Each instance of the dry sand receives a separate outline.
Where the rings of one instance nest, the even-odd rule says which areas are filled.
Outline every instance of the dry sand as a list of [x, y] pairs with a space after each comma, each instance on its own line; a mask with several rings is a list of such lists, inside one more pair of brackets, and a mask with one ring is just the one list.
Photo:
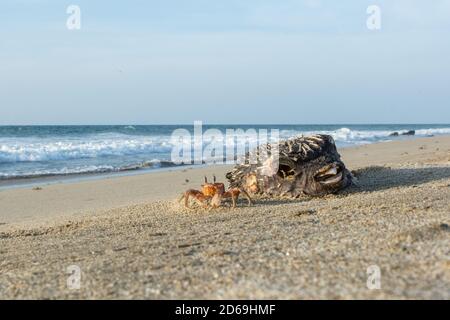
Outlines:
[[[431, 137], [420, 139], [385, 143], [340, 150], [345, 162], [357, 175], [360, 184], [338, 195], [320, 198], [289, 200], [258, 200], [254, 206], [246, 207], [243, 201], [237, 209], [224, 208], [211, 211], [183, 209], [175, 200], [184, 189], [200, 186], [204, 175], [223, 177], [228, 167], [210, 167], [70, 183], [42, 185], [42, 191], [29, 188], [0, 191], [0, 299], [19, 298], [147, 298], [151, 299], [172, 298], [190, 299], [205, 298], [233, 299], [238, 298], [310, 299], [391, 298], [450, 299], [450, 137]], [[83, 272], [79, 291], [67, 288], [67, 267], [77, 265]], [[367, 289], [367, 267], [377, 265], [381, 271], [381, 290]]]

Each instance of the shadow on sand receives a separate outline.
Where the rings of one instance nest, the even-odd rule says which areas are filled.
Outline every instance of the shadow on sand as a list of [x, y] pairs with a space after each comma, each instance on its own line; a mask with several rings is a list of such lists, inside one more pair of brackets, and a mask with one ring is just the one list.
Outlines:
[[357, 182], [357, 186], [352, 187], [345, 191], [344, 194], [369, 191], [379, 191], [402, 186], [409, 187], [419, 186], [421, 184], [450, 178], [450, 167], [441, 167], [437, 166], [422, 168], [394, 168], [373, 166], [357, 170], [353, 172], [358, 181]]
[[[415, 187], [428, 182], [437, 181], [450, 178], [450, 167], [436, 166], [424, 168], [395, 168], [376, 166], [372, 166], [356, 170], [352, 172], [357, 179], [357, 185], [348, 188], [334, 195], [330, 195], [330, 197], [339, 196], [347, 196], [358, 193], [367, 192], [380, 191], [398, 187]], [[290, 203], [299, 203], [319, 198], [303, 196], [297, 199], [293, 199], [259, 198], [255, 198], [256, 204], [263, 205], [276, 205]], [[244, 200], [242, 200], [242, 205], [245, 205]], [[327, 197], [322, 198], [326, 199]]]

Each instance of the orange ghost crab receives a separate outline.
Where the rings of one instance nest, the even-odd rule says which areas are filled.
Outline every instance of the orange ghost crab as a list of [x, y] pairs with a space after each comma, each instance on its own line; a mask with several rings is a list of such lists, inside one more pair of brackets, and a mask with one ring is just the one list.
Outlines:
[[183, 193], [179, 201], [184, 200], [184, 204], [186, 208], [190, 208], [189, 205], [189, 199], [193, 198], [205, 208], [208, 208], [208, 201], [210, 201], [209, 207], [213, 208], [217, 208], [221, 206], [223, 199], [232, 199], [232, 207], [235, 208], [238, 199], [241, 193], [243, 193], [247, 199], [249, 206], [253, 203], [248, 193], [244, 190], [240, 188], [232, 188], [226, 191], [224, 183], [216, 182], [216, 178], [217, 177], [213, 176], [213, 183], [209, 183], [205, 175], [205, 183], [201, 186], [201, 190], [190, 189]]

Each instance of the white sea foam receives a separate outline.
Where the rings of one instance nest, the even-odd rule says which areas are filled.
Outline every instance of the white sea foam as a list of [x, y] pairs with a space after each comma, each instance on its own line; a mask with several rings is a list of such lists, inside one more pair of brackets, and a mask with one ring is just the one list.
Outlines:
[[73, 166], [69, 167], [65, 166], [60, 168], [27, 170], [27, 171], [0, 172], [0, 179], [30, 178], [50, 176], [67, 175], [81, 174], [106, 173], [119, 172], [142, 169], [143, 168], [159, 168], [171, 166], [175, 166], [176, 165], [168, 161], [162, 161], [158, 159], [155, 159], [145, 162], [132, 165], [119, 166], [105, 165], [93, 165]]
[[[332, 131], [322, 131], [298, 132], [291, 130], [284, 130], [280, 133], [282, 138], [288, 138], [295, 135], [327, 134], [332, 136], [338, 146], [347, 146], [364, 144], [368, 144], [381, 141], [391, 140], [393, 136], [389, 136], [394, 132], [398, 132], [401, 135], [409, 130], [397, 130], [399, 131], [391, 130], [353, 130], [345, 127]], [[424, 137], [434, 135], [450, 134], [450, 128], [434, 128], [432, 129], [423, 129], [415, 130], [415, 136], [420, 137]]]
[[108, 172], [119, 171], [112, 166], [102, 166], [88, 165], [86, 166], [81, 166], [57, 168], [46, 170], [34, 170], [27, 172], [12, 172], [0, 173], [0, 178], [3, 179], [24, 178], [25, 177], [29, 178], [49, 176], [58, 175], [81, 174], [86, 173], [104, 173]]
[[[119, 134], [100, 134], [92, 136], [59, 138], [57, 137], [41, 138], [28, 137], [24, 138], [0, 138], [0, 163], [35, 162], [97, 158], [112, 156], [130, 156], [142, 154], [170, 154], [172, 147], [169, 136], [138, 136]], [[312, 132], [289, 130], [282, 130], [279, 137], [283, 139], [302, 134], [307, 135], [315, 133], [319, 133], [332, 135], [338, 146], [365, 144], [391, 139], [390, 135], [392, 131], [376, 130], [378, 131], [353, 130], [344, 127], [333, 131], [316, 131]], [[433, 129], [424, 129], [416, 130], [416, 136], [424, 136], [444, 134], [450, 134], [450, 128], [437, 128]], [[407, 130], [402, 130], [400, 134]]]
[[[131, 135], [120, 133], [102, 133], [89, 135], [73, 136], [69, 135], [38, 137], [29, 136], [25, 137], [0, 137], [0, 179], [7, 179], [23, 177], [36, 177], [41, 176], [109, 172], [132, 170], [143, 168], [156, 168], [175, 165], [169, 161], [172, 148], [170, 135], [147, 136]], [[280, 138], [284, 139], [300, 135], [308, 135], [318, 133], [332, 135], [339, 147], [364, 144], [398, 139], [389, 135], [395, 131], [400, 135], [408, 130], [358, 130], [342, 127], [335, 130], [312, 131], [280, 130]], [[417, 129], [414, 134], [419, 137], [434, 135], [450, 134], [450, 127]], [[205, 138], [206, 145], [210, 139]], [[250, 137], [251, 141], [257, 137]], [[249, 143], [255, 144], [256, 140]], [[130, 126], [129, 130], [133, 130]]]
[[416, 130], [416, 134], [420, 136], [439, 135], [450, 134], [450, 128], [438, 128], [434, 129], [422, 129]]
[[74, 138], [68, 139], [48, 138], [44, 139], [30, 138], [4, 138], [0, 139], [0, 163], [11, 162], [38, 162], [102, 157], [107, 156], [120, 156], [146, 153], [150, 154], [161, 153], [169, 153], [172, 147], [169, 142], [168, 137], [134, 137], [130, 136], [98, 137], [92, 138]]

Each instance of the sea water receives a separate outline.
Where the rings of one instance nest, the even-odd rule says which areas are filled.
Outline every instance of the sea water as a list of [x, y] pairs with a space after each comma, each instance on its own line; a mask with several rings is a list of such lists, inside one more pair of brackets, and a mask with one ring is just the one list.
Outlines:
[[[171, 161], [171, 134], [175, 129], [184, 128], [193, 133], [193, 126], [161, 125], [115, 125], [113, 126], [0, 126], [0, 180], [66, 175], [103, 173], [145, 169], [151, 169], [175, 166]], [[212, 128], [220, 129], [225, 135], [226, 129], [278, 129], [282, 139], [300, 135], [307, 135], [313, 133], [331, 134], [339, 147], [346, 147], [405, 138], [401, 133], [411, 130], [415, 130], [415, 137], [422, 137], [434, 135], [450, 134], [450, 125], [412, 125], [249, 125], [203, 125], [203, 131]], [[394, 132], [399, 132], [400, 137], [389, 136]]]

